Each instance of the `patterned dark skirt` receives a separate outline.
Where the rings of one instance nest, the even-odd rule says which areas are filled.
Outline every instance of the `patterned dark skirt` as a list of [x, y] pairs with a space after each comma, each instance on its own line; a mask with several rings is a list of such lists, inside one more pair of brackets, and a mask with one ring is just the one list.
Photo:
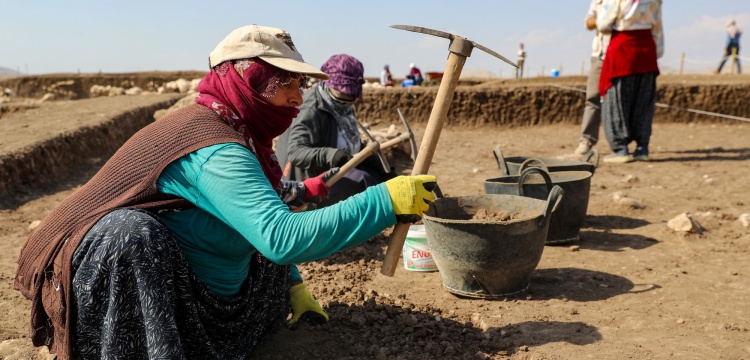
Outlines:
[[111, 212], [96, 223], [84, 238], [73, 256], [73, 286], [74, 316], [73, 341], [75, 359], [246, 359], [260, 339], [278, 329], [284, 322], [289, 311], [289, 267], [274, 264], [258, 254], [254, 255], [249, 275], [238, 296], [222, 297], [211, 292], [207, 286], [196, 278], [171, 232], [152, 213], [135, 209], [119, 209]]

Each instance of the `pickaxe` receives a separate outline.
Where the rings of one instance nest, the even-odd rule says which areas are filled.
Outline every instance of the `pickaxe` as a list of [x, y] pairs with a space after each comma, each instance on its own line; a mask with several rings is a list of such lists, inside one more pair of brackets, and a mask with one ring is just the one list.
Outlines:
[[337, 173], [326, 181], [326, 185], [330, 187], [338, 181], [367, 158], [373, 154], [378, 154], [385, 171], [390, 172], [390, 166], [382, 150], [390, 148], [404, 141], [410, 140], [412, 152], [412, 160], [415, 160], [416, 153], [417, 149], [416, 144], [412, 130], [400, 110], [397, 110], [402, 121], [407, 131], [392, 139], [380, 144], [369, 132], [365, 127], [358, 122], [360, 127], [370, 140], [367, 145], [342, 166]]
[[[439, 87], [427, 125], [411, 175], [426, 174], [431, 163], [440, 133], [452, 101], [458, 81], [466, 59], [475, 47], [516, 67], [512, 62], [499, 54], [477, 43], [456, 35], [436, 30], [420, 27], [404, 25], [390, 25], [393, 28], [442, 37], [450, 40], [448, 59], [443, 78]], [[393, 276], [398, 265], [399, 259], [410, 225], [408, 224], [397, 223], [392, 232], [381, 269], [382, 275]]]

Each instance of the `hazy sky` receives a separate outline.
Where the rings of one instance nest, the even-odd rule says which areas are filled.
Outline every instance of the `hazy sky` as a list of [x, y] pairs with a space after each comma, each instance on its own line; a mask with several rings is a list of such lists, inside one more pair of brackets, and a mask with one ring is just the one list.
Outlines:
[[[390, 64], [394, 77], [402, 77], [408, 70], [409, 63], [413, 62], [424, 71], [444, 71], [448, 52], [448, 40], [389, 28], [393, 24], [415, 25], [457, 34], [481, 44], [515, 61], [519, 43], [524, 42], [527, 53], [527, 66], [532, 77], [562, 66], [562, 75], [580, 74], [582, 63], [588, 64], [592, 34], [583, 27], [589, 0], [567, 0], [509, 1], [503, 0], [345, 1], [323, 0], [295, 1], [174, 1], [170, 0], [90, 1], [79, 0], [57, 1], [42, 0], [32, 1], [9, 0], [0, 2], [0, 66], [32, 74], [67, 72], [119, 72], [190, 70], [207, 70], [207, 55], [223, 37], [235, 28], [253, 23], [286, 29], [307, 62], [318, 67], [333, 54], [348, 53], [363, 61], [366, 76], [377, 76], [384, 64]], [[686, 52], [685, 70], [714, 68], [723, 54], [726, 21], [734, 17], [741, 28], [750, 30], [750, 0], [665, 0], [663, 5], [666, 51], [660, 62], [663, 71], [678, 68], [681, 53]], [[476, 49], [463, 67], [465, 73], [489, 72], [496, 76], [511, 77], [512, 67]], [[745, 35], [741, 44], [742, 56], [750, 51], [750, 35]]]

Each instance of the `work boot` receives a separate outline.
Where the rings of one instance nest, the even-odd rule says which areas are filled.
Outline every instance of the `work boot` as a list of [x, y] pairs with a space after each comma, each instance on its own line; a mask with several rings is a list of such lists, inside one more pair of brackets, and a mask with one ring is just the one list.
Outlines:
[[578, 147], [575, 149], [574, 153], [578, 155], [584, 155], [588, 153], [591, 149], [592, 145], [588, 140], [581, 140], [579, 143]]
[[633, 160], [636, 161], [649, 161], [649, 153], [648, 146], [638, 146], [635, 151], [633, 155]]
[[603, 160], [606, 163], [620, 164], [632, 162], [633, 159], [626, 149], [625, 150], [617, 151], [604, 157]]

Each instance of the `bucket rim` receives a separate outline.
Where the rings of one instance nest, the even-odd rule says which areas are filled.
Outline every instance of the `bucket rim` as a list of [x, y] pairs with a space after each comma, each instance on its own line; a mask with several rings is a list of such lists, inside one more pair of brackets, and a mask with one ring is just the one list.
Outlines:
[[450, 219], [435, 217], [424, 214], [424, 218], [437, 223], [456, 224], [486, 224], [490, 225], [503, 224], [514, 224], [521, 223], [534, 220], [541, 218], [543, 214], [533, 217], [517, 219], [513, 219], [506, 221], [498, 221], [476, 220], [466, 220]]
[[[559, 171], [549, 172], [548, 174], [552, 180], [552, 184], [566, 183], [584, 180], [592, 177], [593, 173], [589, 171], [578, 170], [576, 171]], [[517, 175], [503, 176], [486, 179], [483, 180], [483, 183], [517, 185], [521, 174]], [[544, 181], [533, 180], [525, 182], [524, 184], [539, 185], [545, 185]], [[567, 179], [564, 181], [554, 181], [555, 178], [563, 177], [565, 175], [572, 176], [572, 179]], [[515, 181], [509, 181], [507, 182], [499, 180], [506, 180], [515, 179]]]
[[513, 219], [505, 221], [470, 220], [464, 220], [443, 218], [430, 215], [426, 212], [423, 213], [423, 222], [427, 223], [427, 220], [438, 223], [453, 224], [516, 224], [541, 219], [544, 215], [544, 208], [546, 207], [547, 201], [523, 196], [504, 194], [479, 194], [475, 195], [449, 196], [436, 199], [434, 202], [448, 201], [454, 199], [462, 199], [491, 196], [492, 197], [497, 197], [516, 198], [528, 202], [537, 203], [541, 206], [542, 210], [540, 213], [534, 216], [525, 217], [518, 219]]

